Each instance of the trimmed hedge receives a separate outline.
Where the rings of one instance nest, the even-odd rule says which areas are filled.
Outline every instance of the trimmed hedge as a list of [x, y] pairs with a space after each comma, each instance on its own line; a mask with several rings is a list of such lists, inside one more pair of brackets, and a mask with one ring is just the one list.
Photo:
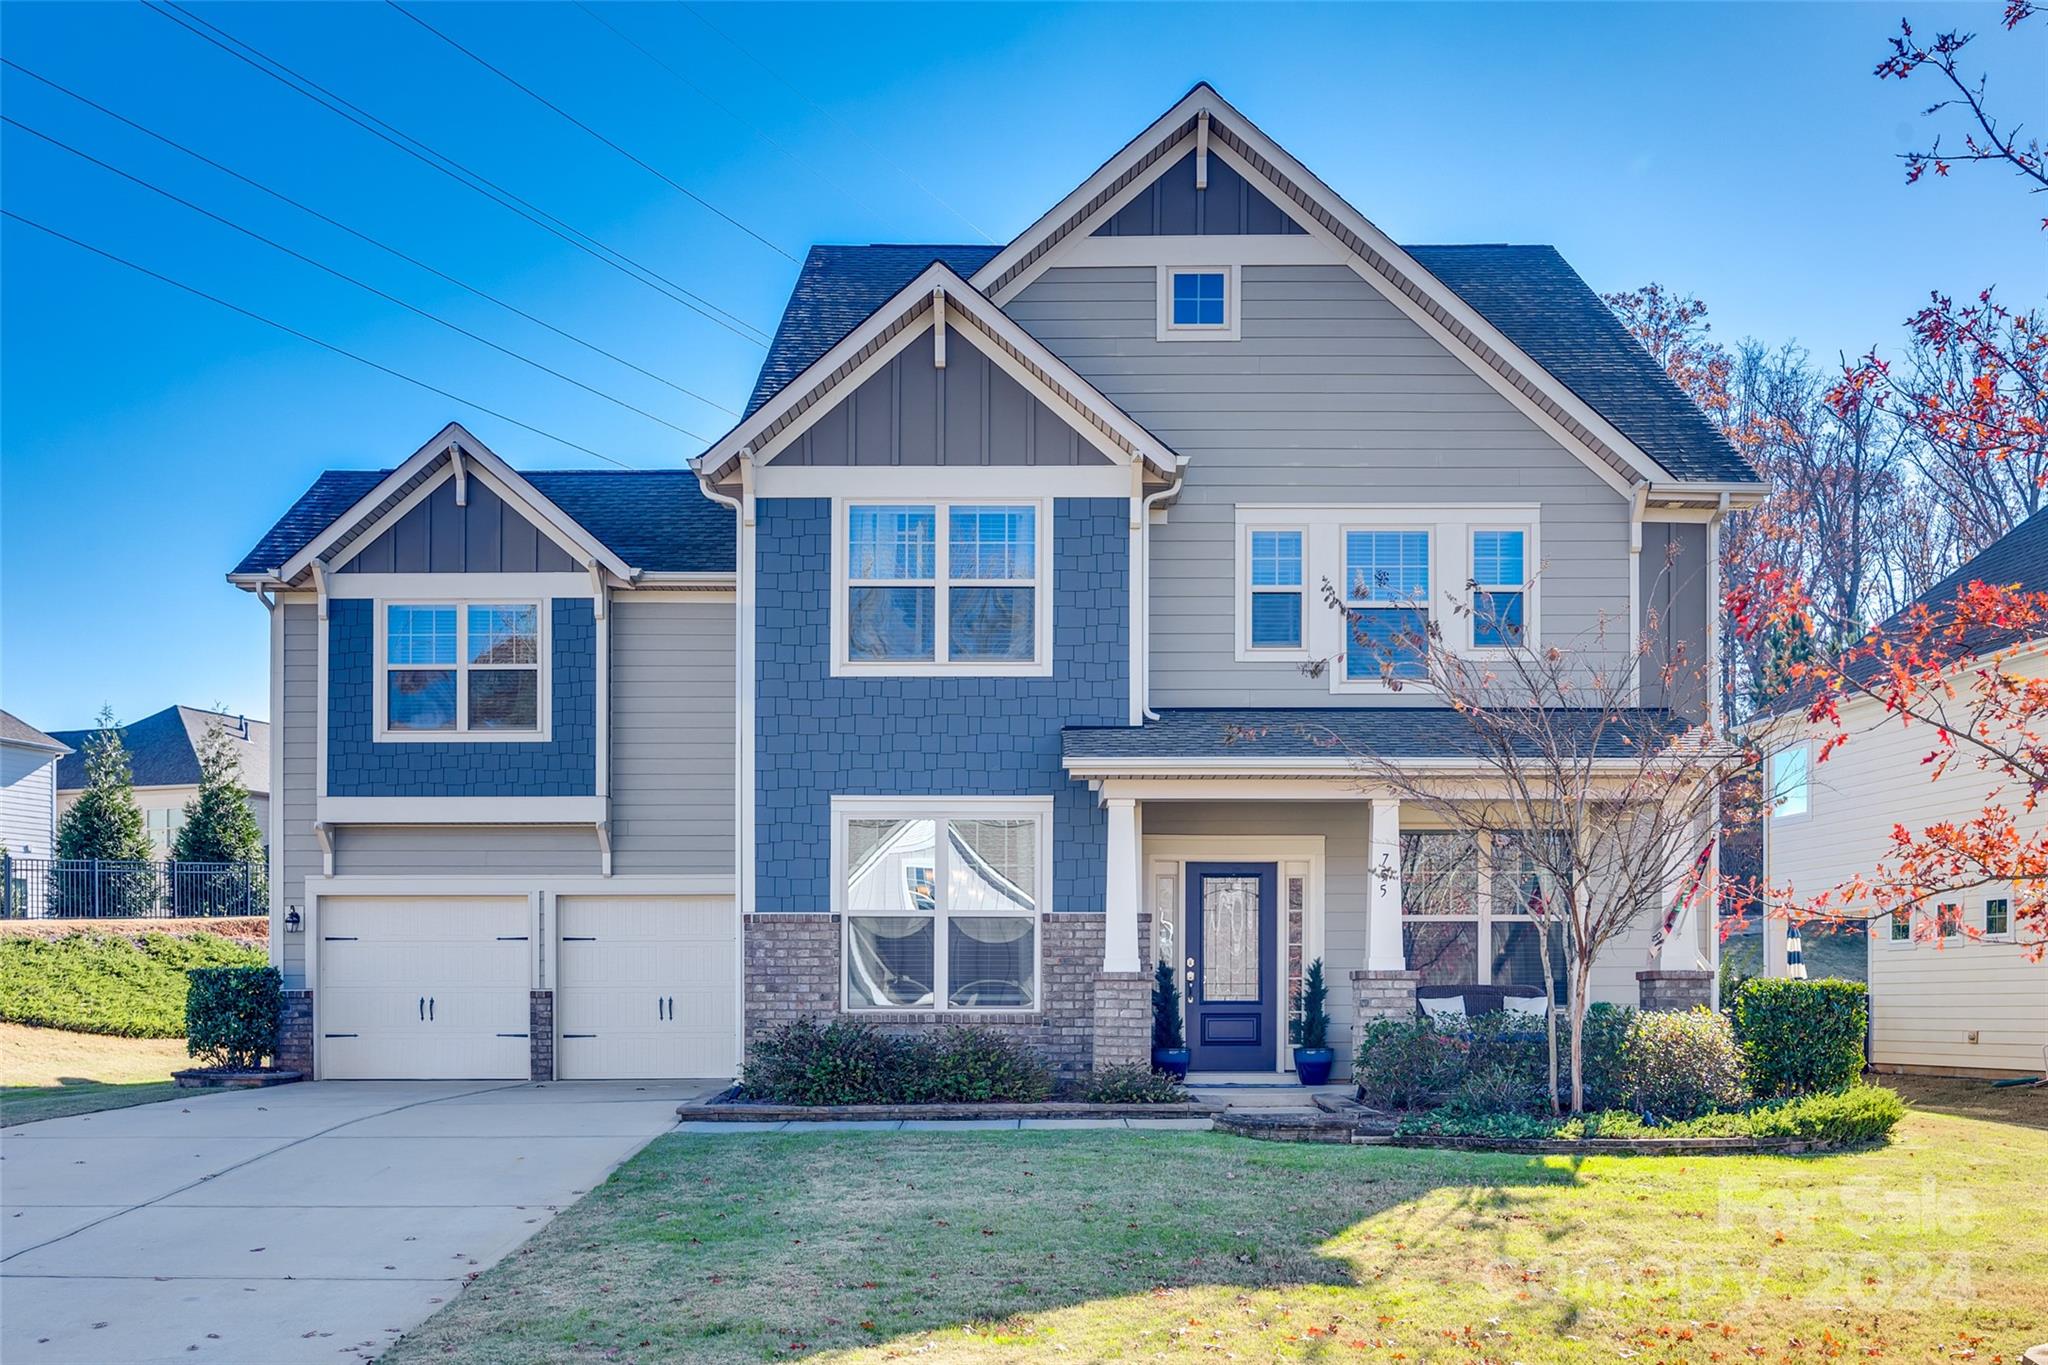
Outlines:
[[830, 1106], [865, 1104], [1040, 1102], [1051, 1096], [1052, 1073], [1043, 1061], [1011, 1036], [983, 1028], [958, 1026], [916, 1035], [889, 1034], [859, 1020], [835, 1019], [823, 1025], [807, 1020], [785, 1025], [753, 1042], [739, 1087], [744, 1098], [773, 1103]]
[[1750, 1089], [1744, 1080], [1741, 1056], [1726, 1018], [1703, 1007], [1687, 1011], [1634, 1011], [1623, 1029], [1617, 1071], [1620, 1106], [1632, 1112], [1665, 1119], [1690, 1119], [1743, 1104], [1750, 1098]]
[[1098, 1104], [1171, 1104], [1188, 1102], [1191, 1096], [1178, 1080], [1168, 1074], [1153, 1072], [1148, 1066], [1129, 1064], [1101, 1068], [1077, 1078], [1061, 1088], [1061, 1099]]
[[1869, 1020], [1867, 987], [1862, 983], [1842, 980], [1800, 980], [1756, 977], [1743, 982], [1734, 1000], [1734, 1034], [1740, 1045], [1750, 1085], [1761, 1096], [1797, 1095], [1838, 1089], [1859, 1079], [1865, 1062], [1864, 1050]]
[[275, 968], [267, 966], [202, 967], [190, 970], [186, 1008], [186, 1032], [189, 1055], [201, 1058], [208, 1067], [230, 1070], [253, 1070], [276, 1053], [282, 997], [281, 977]]
[[1895, 1092], [1883, 1087], [1859, 1083], [1839, 1090], [1765, 1102], [1752, 1107], [1666, 1122], [1649, 1122], [1627, 1110], [1604, 1110], [1576, 1118], [1554, 1119], [1521, 1113], [1486, 1113], [1455, 1105], [1404, 1118], [1396, 1128], [1397, 1134], [1523, 1139], [1735, 1137], [1788, 1138], [1814, 1142], [1861, 1143], [1884, 1139], [1905, 1114], [1906, 1104]]
[[156, 932], [134, 937], [103, 932], [82, 932], [51, 939], [9, 936], [0, 939], [0, 1021], [88, 1033], [141, 1038], [178, 1038], [186, 1032], [187, 969], [198, 967], [265, 964], [268, 957], [264, 947], [208, 933], [174, 935]]

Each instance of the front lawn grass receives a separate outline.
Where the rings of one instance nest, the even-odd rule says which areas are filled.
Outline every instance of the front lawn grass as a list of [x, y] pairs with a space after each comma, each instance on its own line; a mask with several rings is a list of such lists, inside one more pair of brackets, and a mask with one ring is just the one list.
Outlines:
[[1332, 1360], [1453, 1362], [1947, 1360], [2010, 1361], [2043, 1336], [2038, 1203], [2048, 1132], [2019, 1124], [1916, 1110], [1883, 1148], [1824, 1156], [1561, 1158], [1259, 1143], [1216, 1134], [918, 1132], [663, 1137], [383, 1357], [390, 1362], [868, 1360]]
[[185, 1032], [186, 969], [214, 965], [263, 965], [268, 961], [265, 949], [210, 933], [172, 935], [154, 931], [133, 937], [113, 933], [88, 931], [57, 938], [0, 936], [0, 1021], [78, 1032], [141, 1038], [180, 1038]]
[[191, 1064], [181, 1040], [129, 1039], [0, 1023], [0, 1127], [163, 1100], [177, 1093], [169, 1078], [171, 1070]]

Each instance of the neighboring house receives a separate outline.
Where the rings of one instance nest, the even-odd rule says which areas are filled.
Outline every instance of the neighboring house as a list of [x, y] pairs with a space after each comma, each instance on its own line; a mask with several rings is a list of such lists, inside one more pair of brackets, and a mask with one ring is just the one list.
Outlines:
[[[1877, 1069], [1948, 1074], [2014, 1075], [2048, 1070], [2048, 964], [2028, 961], [2026, 945], [2015, 941], [2015, 902], [2010, 886], [1994, 884], [1935, 898], [1922, 908], [1871, 925], [1865, 935], [1872, 1014], [1870, 1059]], [[1879, 700], [1854, 697], [1841, 703], [1842, 722], [1851, 738], [1818, 763], [1814, 757], [1824, 735], [1787, 745], [1772, 757], [1770, 778], [1773, 809], [1766, 828], [1768, 881], [1804, 901], [1874, 871], [1889, 852], [1895, 824], [1918, 830], [1946, 820], [1967, 820], [1995, 801], [2038, 829], [2041, 816], [2025, 813], [2026, 791], [1963, 755], [1939, 779], [1931, 778], [1925, 759], [1939, 742], [1927, 725], [1885, 724]], [[1972, 581], [2048, 592], [2048, 514], [2036, 514], [1922, 596], [1917, 604], [1939, 613]], [[1765, 965], [1770, 975], [1785, 973], [1784, 922], [1767, 925]], [[2005, 667], [2037, 671], [2042, 641], [2025, 641]], [[1982, 651], [2015, 648], [2012, 639], [1986, 639]]]
[[[1284, 1071], [1286, 1002], [1306, 960], [1327, 961], [1337, 1022], [1413, 1005], [1417, 971], [1433, 982], [1507, 986], [1537, 979], [1533, 930], [1512, 912], [1523, 868], [1491, 866], [1312, 744], [1229, 745], [1230, 724], [1314, 720], [1423, 765], [1458, 753], [1461, 721], [1416, 689], [1391, 690], [1319, 596], [1322, 581], [1357, 584], [1346, 609], [1384, 637], [1434, 618], [1449, 649], [1497, 649], [1448, 608], [1474, 579], [1518, 604], [1529, 644], [1568, 644], [1605, 619], [1656, 632], [1659, 650], [1710, 660], [1718, 520], [1760, 493], [1756, 476], [1550, 247], [1399, 247], [1205, 85], [1199, 86], [1007, 246], [815, 247], [807, 257], [742, 422], [684, 473], [521, 473], [452, 424], [392, 470], [325, 473], [229, 577], [271, 609], [276, 778], [272, 947], [292, 993], [291, 1052], [326, 1076], [731, 1076], [750, 1037], [783, 1020], [847, 1013], [899, 1028], [965, 1021], [1013, 1031], [1068, 1070], [1147, 1057], [1151, 962], [1169, 957], [1196, 983], [1190, 1021], [1199, 1071]], [[1649, 924], [1602, 962], [1596, 994], [1634, 1002]], [[1697, 914], [1664, 947], [1663, 965], [1707, 978], [1716, 936]], [[1644, 708], [1702, 715], [1703, 690], [1666, 695], [1653, 675], [1641, 687]]]
[[57, 813], [56, 766], [71, 751], [64, 742], [29, 725], [6, 711], [0, 711], [0, 846], [15, 857], [46, 859], [53, 856]]
[[[119, 732], [130, 760], [136, 802], [142, 811], [156, 857], [168, 858], [184, 819], [185, 806], [197, 795], [200, 777], [199, 746], [210, 723], [224, 724], [234, 741], [252, 811], [268, 842], [270, 835], [270, 725], [265, 721], [178, 705], [120, 727]], [[58, 767], [58, 813], [76, 801], [87, 784], [85, 747], [96, 730], [61, 731], [58, 736], [72, 751]]]

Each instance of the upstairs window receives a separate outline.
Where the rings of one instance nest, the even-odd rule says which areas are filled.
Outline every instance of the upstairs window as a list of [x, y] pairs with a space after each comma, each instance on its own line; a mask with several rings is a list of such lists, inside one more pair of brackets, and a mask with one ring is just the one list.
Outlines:
[[1385, 677], [1412, 679], [1426, 677], [1427, 632], [1429, 623], [1431, 536], [1427, 530], [1352, 530], [1345, 532], [1345, 678], [1350, 681], [1368, 681]]
[[1220, 328], [1226, 325], [1226, 275], [1220, 271], [1213, 272], [1181, 271], [1173, 274], [1172, 325], [1177, 328], [1207, 327]]
[[1896, 944], [1907, 944], [1911, 942], [1913, 930], [1912, 912], [1910, 908], [1900, 908], [1891, 912], [1889, 920], [1889, 942]]
[[1304, 639], [1304, 532], [1297, 530], [1253, 530], [1249, 537], [1249, 646], [1253, 649], [1301, 649]]
[[1810, 775], [1811, 753], [1808, 745], [1800, 742], [1778, 752], [1770, 758], [1770, 814], [1775, 819], [1788, 820], [1806, 816], [1810, 809]]
[[1232, 266], [1161, 267], [1159, 271], [1158, 339], [1164, 341], [1199, 340], [1237, 340], [1240, 335], [1239, 271]]
[[856, 671], [1041, 672], [1048, 641], [1042, 598], [1043, 510], [1040, 504], [852, 504], [845, 509], [842, 665]]
[[1513, 648], [1527, 642], [1525, 531], [1518, 529], [1484, 529], [1472, 531], [1472, 579], [1473, 645], [1479, 648]]
[[2011, 932], [2010, 909], [2010, 900], [2006, 897], [1987, 898], [1985, 902], [1983, 931], [1986, 938], [1999, 938], [2005, 936]]
[[542, 732], [543, 655], [540, 605], [529, 603], [471, 603], [388, 604], [383, 607], [382, 738], [451, 736], [535, 738]]

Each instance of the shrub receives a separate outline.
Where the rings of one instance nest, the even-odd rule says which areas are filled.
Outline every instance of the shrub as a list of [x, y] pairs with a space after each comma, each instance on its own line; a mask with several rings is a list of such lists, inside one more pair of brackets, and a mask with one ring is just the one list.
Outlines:
[[1166, 1104], [1186, 1102], [1189, 1098], [1188, 1093], [1178, 1080], [1168, 1074], [1152, 1072], [1147, 1066], [1128, 1064], [1100, 1068], [1071, 1082], [1065, 1089], [1063, 1098], [1095, 1104]]
[[1741, 1104], [1748, 1098], [1741, 1060], [1726, 1018], [1703, 1008], [1686, 1011], [1645, 1011], [1635, 1013], [1627, 1025], [1621, 1051], [1618, 1081], [1623, 1105], [1636, 1112], [1668, 1119], [1687, 1119]]
[[1868, 1142], [1884, 1138], [1905, 1115], [1906, 1105], [1896, 1092], [1881, 1086], [1857, 1083], [1836, 1091], [1802, 1096], [1761, 1106], [1744, 1116], [1752, 1121], [1751, 1131], [1757, 1136], [1780, 1136], [1841, 1142]]
[[800, 1105], [1007, 1102], [1036, 1102], [1051, 1093], [1051, 1072], [1028, 1048], [1007, 1035], [983, 1028], [951, 1027], [934, 1034], [906, 1036], [888, 1034], [860, 1020], [836, 1019], [822, 1025], [806, 1019], [783, 1026], [753, 1041], [740, 1086], [749, 1099]]
[[1501, 1114], [1515, 1114], [1548, 1107], [1545, 1097], [1547, 1085], [1547, 1064], [1534, 1080], [1522, 1069], [1496, 1064], [1471, 1067], [1449, 1099], [1448, 1106], [1471, 1111]]
[[1395, 1131], [1402, 1135], [1460, 1136], [1515, 1140], [1548, 1138], [1556, 1134], [1557, 1123], [1555, 1119], [1516, 1112], [1490, 1112], [1452, 1104], [1432, 1111], [1406, 1116], [1397, 1123]]
[[1153, 1021], [1153, 1048], [1158, 1049], [1177, 1049], [1185, 1046], [1177, 972], [1173, 964], [1162, 959], [1155, 967], [1152, 997]]
[[1411, 1108], [1440, 1099], [1459, 1084], [1468, 1043], [1463, 1039], [1440, 1033], [1427, 1020], [1382, 1018], [1368, 1022], [1357, 1052], [1354, 1075], [1362, 1102], [1382, 1108]]
[[1860, 982], [1837, 980], [1797, 980], [1781, 978], [1752, 978], [1744, 983], [1735, 998], [1735, 1029], [1750, 1085], [1760, 1095], [1791, 1095], [1839, 1089], [1857, 1080], [1862, 1071], [1868, 1019], [1867, 988]]
[[1051, 1070], [1033, 1051], [1009, 1034], [974, 1026], [949, 1026], [938, 1032], [905, 1039], [902, 1077], [893, 1088], [899, 1103], [1035, 1102], [1048, 1098], [1052, 1088]]
[[1890, 1089], [1860, 1083], [1838, 1091], [1766, 1102], [1747, 1109], [1705, 1114], [1691, 1119], [1655, 1123], [1627, 1110], [1604, 1110], [1574, 1118], [1554, 1119], [1519, 1113], [1488, 1113], [1453, 1103], [1431, 1112], [1405, 1117], [1395, 1128], [1400, 1134], [1483, 1137], [1500, 1139], [1557, 1138], [1721, 1137], [1790, 1138], [1811, 1142], [1860, 1143], [1883, 1140], [1905, 1113], [1905, 1103]]
[[[1623, 1103], [1623, 1059], [1625, 1046], [1639, 1013], [1634, 1009], [1600, 1001], [1589, 1006], [1582, 1024], [1581, 1067], [1584, 1107], [1589, 1110], [1607, 1109]], [[1568, 1029], [1560, 1041], [1561, 1049], [1569, 1049]], [[1569, 1086], [1568, 1070], [1559, 1078], [1562, 1086]]]
[[89, 1033], [142, 1038], [176, 1038], [185, 1034], [189, 968], [231, 965], [261, 966], [268, 958], [263, 948], [210, 933], [175, 935], [153, 932], [140, 936], [90, 930], [52, 939], [10, 936], [0, 939], [0, 1021]]
[[1297, 1047], [1319, 1049], [1327, 1046], [1329, 1020], [1326, 1007], [1327, 991], [1322, 961], [1319, 957], [1309, 963], [1304, 973], [1302, 989], [1294, 997], [1294, 1017], [1291, 1022], [1292, 1043]]
[[282, 998], [281, 978], [276, 969], [266, 965], [201, 967], [190, 970], [186, 1007], [186, 1032], [189, 1055], [199, 1058], [209, 1067], [233, 1070], [253, 1070], [275, 1055]]

